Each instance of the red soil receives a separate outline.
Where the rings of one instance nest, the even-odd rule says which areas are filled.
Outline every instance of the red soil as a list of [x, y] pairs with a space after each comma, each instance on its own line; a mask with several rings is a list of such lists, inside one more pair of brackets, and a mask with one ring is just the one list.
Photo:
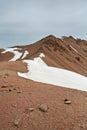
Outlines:
[[[12, 56], [12, 54], [11, 53], [4, 55], [0, 54], [0, 108], [0, 130], [87, 130], [87, 92], [80, 91], [66, 88], [57, 86], [49, 85], [41, 83], [34, 82], [20, 77], [18, 77], [17, 73], [18, 71], [23, 72], [27, 72], [26, 64], [20, 61], [12, 62], [7, 62]], [[77, 41], [71, 37], [67, 38], [65, 36], [63, 40], [61, 40], [52, 36], [50, 36], [32, 45], [26, 46], [21, 46], [24, 52], [25, 49], [29, 50], [29, 55], [25, 58], [31, 58], [31, 59], [37, 56], [42, 52], [47, 56], [43, 59], [48, 65], [49, 65], [72, 70], [84, 75], [87, 75], [87, 55], [86, 51], [87, 47], [87, 42], [86, 41], [78, 40]], [[39, 110], [39, 105], [44, 103], [47, 104], [48, 108], [47, 112], [43, 112]], [[69, 48], [69, 43], [75, 47], [78, 51], [81, 54], [79, 55]], [[66, 98], [73, 102], [70, 104], [65, 104], [64, 101]], [[29, 112], [25, 109], [33, 107], [35, 111]], [[14, 121], [18, 121], [18, 126], [15, 126]], [[78, 59], [74, 58], [79, 56], [80, 57], [80, 61]]]

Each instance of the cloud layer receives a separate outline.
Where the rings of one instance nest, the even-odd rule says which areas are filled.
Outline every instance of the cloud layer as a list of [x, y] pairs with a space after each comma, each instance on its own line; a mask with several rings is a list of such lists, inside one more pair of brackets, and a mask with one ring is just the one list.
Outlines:
[[87, 39], [87, 20], [86, 16], [87, 12], [87, 6], [86, 8], [87, 2], [87, 0], [63, 0], [54, 0], [56, 1], [50, 0], [31, 0], [33, 1], [27, 0], [14, 0], [16, 1], [10, 0], [0, 0], [0, 47], [3, 47], [17, 45], [28, 44], [36, 41], [50, 34], [56, 35], [58, 37], [66, 35], [66, 36], [70, 35], [84, 39]]

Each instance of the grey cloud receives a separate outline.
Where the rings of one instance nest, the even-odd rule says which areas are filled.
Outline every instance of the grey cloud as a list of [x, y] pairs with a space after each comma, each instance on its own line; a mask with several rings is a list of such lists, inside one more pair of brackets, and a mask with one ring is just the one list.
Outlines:
[[7, 46], [19, 44], [19, 45], [29, 43], [36, 42], [34, 41], [38, 40], [43, 37], [50, 34], [56, 35], [58, 37], [65, 35], [72, 35], [76, 37], [81, 37], [79, 38], [87, 39], [87, 29], [86, 31], [87, 25], [87, 20], [86, 16], [87, 12], [87, 6], [86, 8], [87, 2], [87, 0], [63, 0], [54, 0], [56, 1], [50, 0], [31, 0], [33, 1], [27, 0], [4, 0], [0, 0], [0, 47]]

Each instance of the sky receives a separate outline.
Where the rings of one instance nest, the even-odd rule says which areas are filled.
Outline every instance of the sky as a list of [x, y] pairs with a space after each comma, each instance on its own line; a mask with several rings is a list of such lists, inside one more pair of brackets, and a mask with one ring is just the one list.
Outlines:
[[2, 48], [17, 45], [24, 45], [28, 44], [33, 43], [41, 39], [46, 36], [51, 34], [57, 36], [55, 37], [69, 36], [71, 35], [76, 38], [79, 38], [87, 40], [87, 0], [0, 0], [0, 48]]

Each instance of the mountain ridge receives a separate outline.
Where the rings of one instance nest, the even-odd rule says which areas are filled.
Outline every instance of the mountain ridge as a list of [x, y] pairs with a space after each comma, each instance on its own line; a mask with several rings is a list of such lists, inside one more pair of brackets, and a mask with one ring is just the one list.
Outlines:
[[[65, 36], [60, 39], [55, 37], [56, 36], [50, 35], [44, 38], [39, 41], [38, 41], [33, 44], [22, 46], [15, 46], [11, 48], [18, 48], [18, 50], [17, 51], [22, 53], [22, 55], [26, 52], [24, 51], [28, 51], [29, 54], [25, 55], [27, 56], [22, 59], [20, 58], [17, 60], [29, 59], [33, 59], [34, 57], [38, 57], [40, 53], [44, 53], [46, 56], [43, 60], [50, 66], [52, 66], [67, 69], [74, 71], [83, 75], [87, 76], [87, 63], [86, 65], [87, 57], [87, 41], [82, 40], [80, 39], [76, 39], [71, 36], [67, 37], [65, 37]], [[5, 50], [3, 49], [1, 50], [0, 51], [0, 61], [7, 61], [11, 59], [11, 56], [12, 58], [14, 54], [10, 52], [5, 53], [1, 53]]]
[[[13, 47], [0, 49], [0, 130], [18, 130], [16, 129], [23, 130], [61, 130], [82, 130], [82, 129], [86, 130], [87, 128], [87, 79], [87, 41], [82, 40], [78, 39], [74, 39], [71, 35], [70, 37], [57, 38], [52, 35], [38, 41], [34, 44], [23, 46], [15, 46]], [[44, 103], [47, 108], [46, 112], [43, 112], [39, 109]], [[65, 102], [66, 101], [70, 104], [66, 104]], [[59, 84], [53, 84], [57, 82]]]

